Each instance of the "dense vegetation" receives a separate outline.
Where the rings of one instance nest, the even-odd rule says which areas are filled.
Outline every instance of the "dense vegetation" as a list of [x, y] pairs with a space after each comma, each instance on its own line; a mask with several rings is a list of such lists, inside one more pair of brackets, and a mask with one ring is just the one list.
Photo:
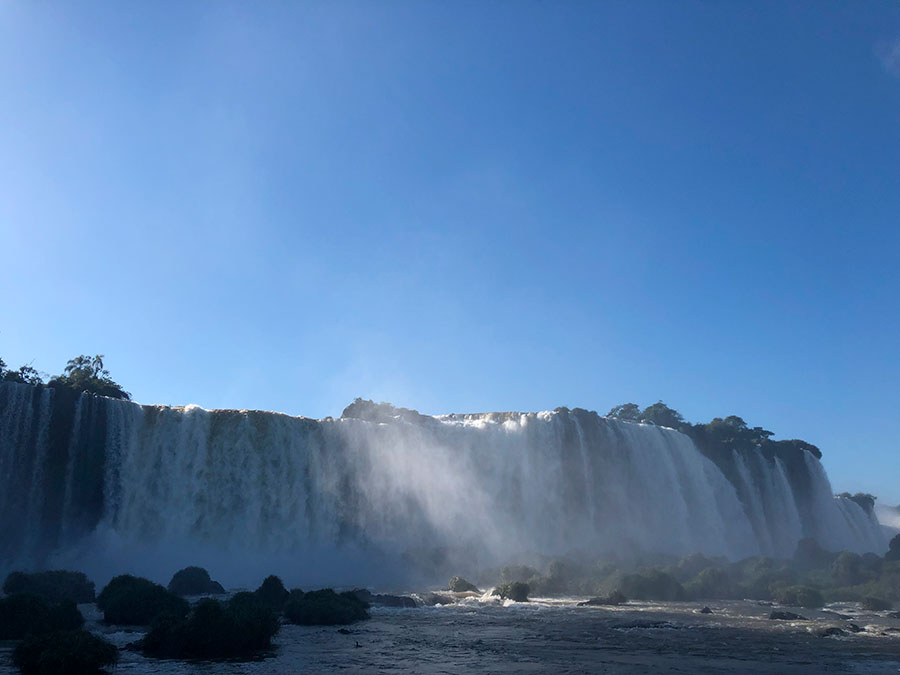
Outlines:
[[13, 654], [13, 662], [24, 675], [90, 675], [100, 672], [103, 667], [114, 665], [118, 660], [119, 654], [115, 646], [85, 630], [69, 631], [30, 636], [17, 645]]
[[753, 557], [734, 562], [721, 558], [712, 558], [697, 554], [681, 558], [662, 555], [647, 555], [639, 559], [621, 559], [614, 557], [591, 561], [580, 559], [554, 559], [541, 570], [527, 565], [513, 565], [486, 571], [479, 581], [495, 580], [499, 589], [516, 582], [526, 583], [532, 596], [575, 595], [598, 596], [592, 604], [604, 604], [604, 598], [625, 596], [630, 599], [669, 601], [690, 600], [754, 599], [798, 607], [821, 607], [825, 602], [854, 601], [863, 603], [863, 607], [887, 609], [900, 602], [900, 558], [892, 559], [893, 551], [900, 553], [900, 534], [892, 542], [891, 552], [883, 557], [871, 553], [863, 555], [850, 552], [828, 552], [810, 539], [801, 540], [792, 559], [780, 560], [764, 557]]
[[180, 596], [185, 596], [215, 594], [224, 594], [224, 588], [217, 582], [212, 580], [207, 570], [201, 567], [191, 566], [180, 570], [174, 574], [167, 587], [170, 592]]
[[814, 445], [798, 439], [775, 441], [769, 439], [774, 433], [758, 426], [751, 427], [740, 417], [733, 415], [723, 418], [718, 417], [705, 424], [701, 423], [693, 424], [685, 420], [679, 412], [659, 401], [641, 410], [637, 404], [628, 403], [617, 406], [610, 410], [606, 417], [627, 421], [647, 423], [679, 430], [692, 438], [700, 449], [713, 453], [723, 448], [740, 450], [755, 447], [778, 449], [794, 449], [807, 451], [817, 458], [821, 459], [821, 451]]
[[19, 593], [27, 593], [38, 596], [49, 602], [69, 601], [76, 604], [95, 602], [95, 585], [83, 573], [57, 570], [31, 573], [17, 572], [10, 573], [3, 584], [3, 591], [8, 595]]
[[0, 640], [19, 640], [31, 635], [39, 635], [56, 631], [78, 630], [83, 626], [84, 620], [74, 603], [67, 601], [50, 603], [39, 597], [28, 593], [16, 593], [0, 599]]
[[54, 388], [63, 388], [70, 389], [79, 393], [84, 392], [119, 399], [130, 400], [130, 394], [120, 385], [111, 379], [109, 371], [105, 368], [102, 355], [89, 356], [80, 355], [68, 361], [62, 374], [51, 377], [45, 384], [44, 379], [47, 375], [36, 370], [30, 365], [24, 365], [16, 370], [9, 370], [1, 357], [0, 360], [0, 381], [24, 383], [34, 385], [45, 385]]
[[153, 656], [171, 658], [219, 658], [248, 655], [271, 647], [271, 640], [280, 628], [278, 614], [253, 593], [243, 592], [235, 595], [225, 603], [208, 597], [196, 603], [186, 618], [166, 613], [155, 618], [150, 631], [140, 644], [144, 652]]
[[162, 586], [145, 579], [129, 575], [121, 575], [113, 578], [97, 597], [97, 607], [104, 612], [104, 621], [111, 624], [132, 625], [149, 625], [159, 614], [167, 614], [179, 618], [183, 617], [188, 613], [189, 605], [184, 599], [172, 593]]

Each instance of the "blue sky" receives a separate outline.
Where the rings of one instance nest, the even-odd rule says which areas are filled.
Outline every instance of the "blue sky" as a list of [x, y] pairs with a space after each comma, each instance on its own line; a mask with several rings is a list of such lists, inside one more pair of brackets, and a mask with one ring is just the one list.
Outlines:
[[617, 403], [666, 401], [694, 422], [735, 413], [784, 437], [818, 443], [836, 490], [869, 491], [900, 504], [900, 353], [900, 3], [810, 2], [646, 2], [0, 3], [0, 354], [12, 366], [28, 363], [53, 374], [78, 353], [104, 353], [114, 376], [141, 402], [272, 409], [318, 417], [337, 414], [356, 396], [386, 400], [430, 413], [582, 406], [604, 412]]

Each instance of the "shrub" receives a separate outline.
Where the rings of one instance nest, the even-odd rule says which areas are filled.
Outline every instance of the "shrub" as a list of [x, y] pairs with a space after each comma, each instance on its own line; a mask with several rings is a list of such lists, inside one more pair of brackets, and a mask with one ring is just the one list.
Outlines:
[[186, 619], [169, 614], [160, 615], [154, 621], [149, 632], [140, 644], [144, 652], [152, 656], [175, 658], [220, 658], [246, 655], [271, 647], [271, 639], [279, 630], [279, 622], [276, 613], [252, 593], [244, 592], [236, 595], [226, 603], [213, 599], [203, 599], [196, 603]]
[[775, 599], [780, 604], [791, 606], [796, 606], [806, 608], [819, 608], [823, 606], [824, 602], [823, 596], [818, 590], [805, 586], [790, 586], [786, 587], [777, 588], [774, 593]]
[[255, 594], [261, 601], [272, 608], [277, 611], [281, 611], [289, 598], [289, 594], [280, 578], [274, 575], [269, 575], [263, 582], [260, 587], [256, 589]]
[[869, 611], [879, 611], [890, 610], [894, 607], [890, 601], [875, 597], [867, 596], [861, 599], [862, 609]]
[[170, 592], [160, 585], [145, 579], [128, 575], [114, 577], [97, 597], [97, 607], [104, 612], [104, 621], [113, 624], [138, 625], [149, 625], [155, 617], [165, 613], [180, 618], [187, 614], [189, 607], [187, 601]]
[[831, 567], [831, 578], [834, 583], [839, 586], [852, 586], [861, 583], [864, 579], [862, 572], [862, 557], [855, 553], [844, 551], [837, 556]]
[[208, 572], [203, 568], [192, 566], [178, 571], [173, 576], [168, 585], [168, 591], [180, 596], [214, 594], [224, 594], [224, 588], [217, 582], [212, 580]]
[[26, 675], [89, 675], [100, 672], [103, 667], [115, 664], [119, 657], [117, 647], [83, 629], [28, 637], [15, 648], [13, 655], [13, 663]]
[[344, 625], [370, 618], [367, 610], [369, 606], [350, 593], [337, 594], [331, 589], [324, 589], [300, 594], [293, 595], [285, 607], [285, 617], [292, 623], [302, 625]]
[[67, 601], [51, 604], [37, 596], [22, 592], [0, 599], [0, 640], [8, 640], [21, 639], [29, 635], [37, 635], [57, 631], [79, 630], [83, 626], [84, 620], [74, 603]]
[[640, 573], [628, 574], [623, 577], [620, 584], [621, 591], [628, 597], [643, 600], [672, 601], [680, 601], [686, 598], [685, 590], [679, 582], [671, 575], [656, 569], [651, 569]]
[[684, 586], [686, 596], [692, 599], [732, 599], [741, 596], [739, 590], [724, 570], [714, 567], [705, 568], [692, 580]]
[[77, 604], [95, 602], [95, 590], [94, 583], [87, 578], [84, 573], [58, 570], [33, 573], [15, 572], [9, 574], [4, 583], [3, 588], [4, 592], [9, 595], [16, 593], [29, 593], [43, 598], [49, 602], [58, 602], [67, 600]]
[[885, 554], [884, 559], [888, 561], [900, 561], [900, 534], [898, 534], [892, 538], [889, 544], [889, 551]]
[[504, 599], [509, 599], [518, 602], [527, 602], [530, 589], [528, 584], [520, 581], [505, 583], [500, 585], [495, 588], [492, 594], [500, 597]]

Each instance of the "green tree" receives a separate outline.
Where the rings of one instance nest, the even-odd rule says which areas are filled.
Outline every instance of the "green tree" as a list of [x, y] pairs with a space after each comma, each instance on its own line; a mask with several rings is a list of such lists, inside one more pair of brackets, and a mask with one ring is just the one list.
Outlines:
[[0, 381], [7, 382], [12, 382], [36, 385], [43, 384], [43, 378], [41, 374], [30, 365], [23, 365], [17, 370], [12, 370], [8, 369], [4, 361], [0, 357]]
[[641, 413], [640, 408], [636, 403], [626, 403], [613, 408], [607, 413], [607, 417], [628, 421], [638, 421]]
[[118, 399], [130, 400], [130, 394], [111, 378], [109, 372], [104, 366], [102, 354], [91, 357], [84, 355], [80, 355], [68, 361], [63, 375], [55, 377], [49, 382], [49, 386], [59, 386], [68, 387], [80, 392], [86, 392]]
[[685, 423], [685, 421], [681, 414], [669, 407], [661, 401], [658, 402], [644, 409], [640, 417], [640, 421], [666, 427], [677, 429]]

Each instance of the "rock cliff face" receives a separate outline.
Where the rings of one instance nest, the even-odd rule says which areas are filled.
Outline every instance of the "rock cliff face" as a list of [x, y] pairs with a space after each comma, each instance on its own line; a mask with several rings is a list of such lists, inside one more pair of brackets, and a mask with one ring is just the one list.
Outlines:
[[[523, 550], [554, 554], [575, 550], [604, 551], [636, 550], [680, 554], [699, 552], [736, 558], [757, 554], [790, 557], [800, 537], [812, 537], [831, 550], [884, 553], [887, 541], [873, 516], [848, 499], [834, 498], [821, 464], [807, 452], [736, 451], [706, 458], [687, 436], [670, 429], [611, 420], [585, 410], [433, 416], [357, 400], [337, 419], [314, 420], [267, 412], [152, 406], [26, 385], [0, 384], [0, 557], [4, 566], [40, 564], [59, 552], [78, 548], [99, 532], [144, 552], [178, 550], [240, 551], [263, 559], [317, 551], [336, 560], [350, 560], [352, 551], [393, 557], [407, 564], [459, 552], [486, 565]], [[101, 559], [107, 549], [92, 552]]]

